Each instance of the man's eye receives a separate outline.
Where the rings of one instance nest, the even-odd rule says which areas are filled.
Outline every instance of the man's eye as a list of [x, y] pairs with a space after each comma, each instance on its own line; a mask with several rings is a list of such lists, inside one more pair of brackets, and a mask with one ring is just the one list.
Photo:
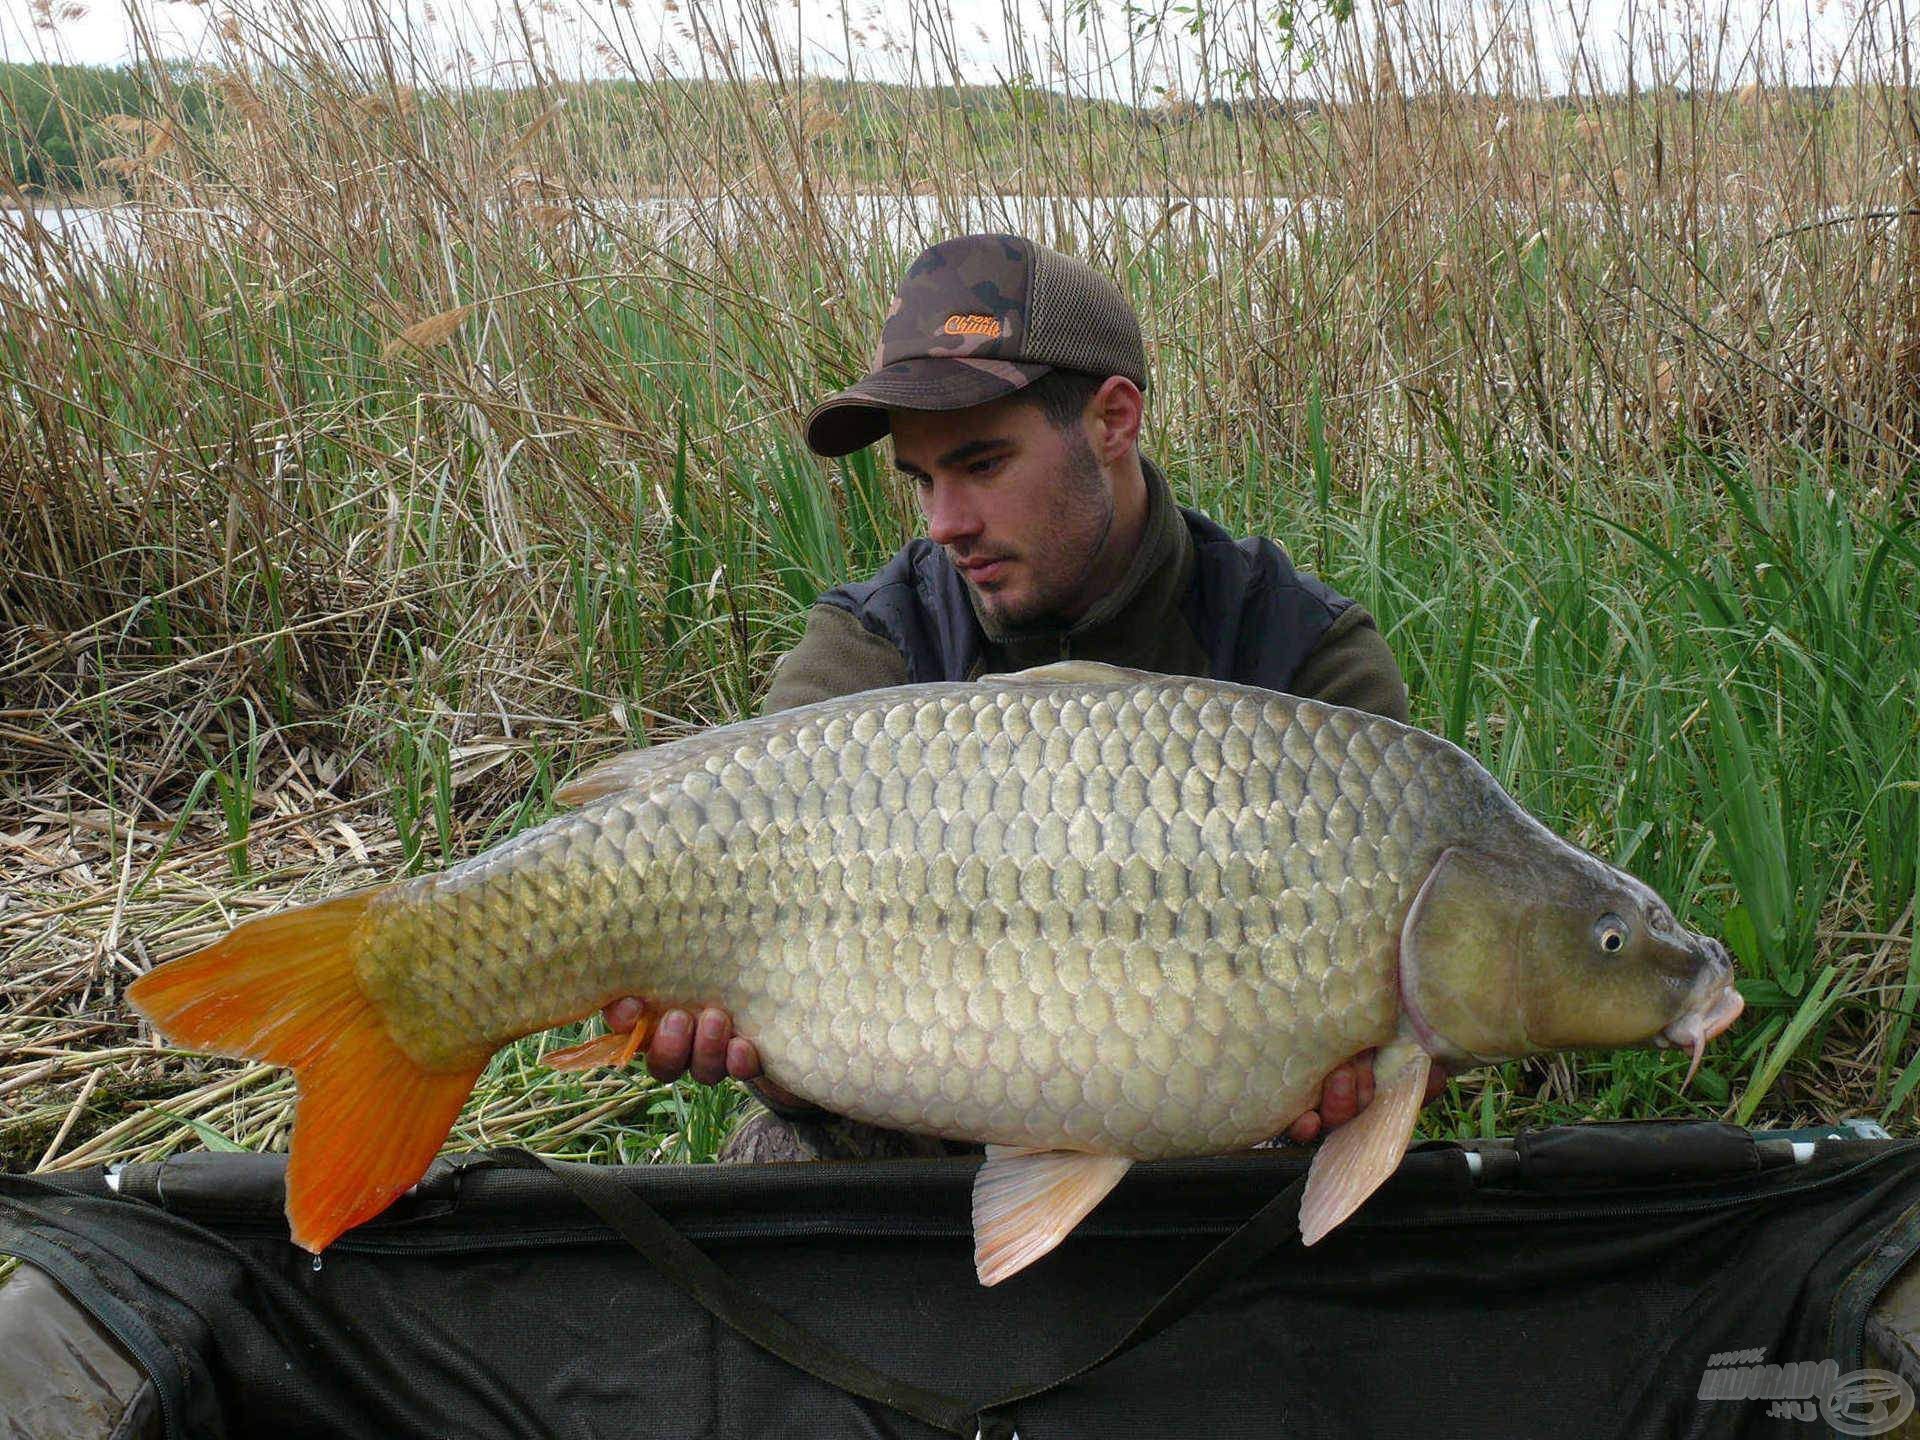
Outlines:
[[1003, 457], [995, 457], [978, 461], [969, 466], [970, 473], [977, 474], [987, 474], [999, 466]]

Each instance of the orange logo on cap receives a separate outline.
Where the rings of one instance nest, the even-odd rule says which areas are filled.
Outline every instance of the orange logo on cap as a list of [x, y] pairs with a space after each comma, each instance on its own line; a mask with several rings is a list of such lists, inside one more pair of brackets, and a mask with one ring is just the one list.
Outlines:
[[983, 314], [957, 314], [949, 317], [943, 326], [944, 332], [950, 335], [979, 335], [997, 339], [1001, 334], [1001, 324], [997, 317]]

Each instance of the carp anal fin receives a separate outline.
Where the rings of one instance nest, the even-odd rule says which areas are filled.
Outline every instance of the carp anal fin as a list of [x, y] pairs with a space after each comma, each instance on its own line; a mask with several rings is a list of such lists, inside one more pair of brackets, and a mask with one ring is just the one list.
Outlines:
[[988, 1145], [986, 1162], [976, 1174], [972, 1198], [976, 1267], [980, 1283], [991, 1287], [1048, 1253], [1109, 1193], [1134, 1162], [1125, 1157]]
[[1354, 1212], [1393, 1173], [1407, 1150], [1426, 1091], [1432, 1058], [1416, 1041], [1404, 1036], [1379, 1050], [1374, 1063], [1375, 1089], [1373, 1101], [1352, 1120], [1334, 1129], [1320, 1144], [1310, 1164], [1308, 1182], [1300, 1207], [1299, 1224], [1303, 1245], [1311, 1246]]
[[586, 1071], [603, 1067], [622, 1068], [631, 1063], [637, 1053], [649, 1044], [655, 1031], [659, 1017], [647, 1006], [629, 1031], [610, 1031], [578, 1045], [546, 1053], [539, 1061], [548, 1068], [567, 1071]]

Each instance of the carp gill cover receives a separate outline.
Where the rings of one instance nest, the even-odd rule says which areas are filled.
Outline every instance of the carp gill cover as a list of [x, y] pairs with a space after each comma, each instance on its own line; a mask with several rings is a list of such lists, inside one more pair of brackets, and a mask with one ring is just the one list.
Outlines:
[[[1433, 1060], [1459, 1067], [1558, 1048], [1669, 1045], [1700, 1052], [1742, 1009], [1726, 948], [1683, 927], [1648, 886], [1556, 836], [1530, 816], [1463, 750], [1429, 733], [1368, 713], [1227, 683], [1071, 662], [972, 682], [911, 685], [828, 700], [613, 758], [558, 794], [576, 808], [449, 869], [250, 921], [132, 985], [134, 1003], [175, 1043], [293, 1067], [300, 1082], [286, 1202], [295, 1242], [315, 1252], [385, 1207], [425, 1172], [488, 1058], [503, 1044], [636, 993], [661, 1008], [722, 1006], [778, 1084], [832, 1111], [879, 1125], [989, 1144], [973, 1195], [977, 1272], [991, 1285], [1048, 1252], [1138, 1160], [1242, 1150], [1279, 1132], [1313, 1103], [1325, 1074], [1357, 1053], [1377, 1048], [1375, 1102], [1317, 1148], [1300, 1219], [1309, 1245], [1355, 1210], [1405, 1152]], [[625, 1062], [644, 1040], [640, 1026], [548, 1058], [565, 1065]]]

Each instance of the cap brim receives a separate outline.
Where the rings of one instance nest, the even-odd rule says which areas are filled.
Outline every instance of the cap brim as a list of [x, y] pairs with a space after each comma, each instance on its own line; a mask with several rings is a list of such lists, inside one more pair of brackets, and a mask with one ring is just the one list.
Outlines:
[[988, 402], [1022, 389], [1055, 368], [1049, 365], [972, 356], [939, 356], [901, 360], [870, 373], [860, 381], [818, 403], [807, 416], [804, 429], [808, 446], [817, 454], [835, 458], [858, 450], [889, 434], [888, 408], [935, 411], [954, 410]]

